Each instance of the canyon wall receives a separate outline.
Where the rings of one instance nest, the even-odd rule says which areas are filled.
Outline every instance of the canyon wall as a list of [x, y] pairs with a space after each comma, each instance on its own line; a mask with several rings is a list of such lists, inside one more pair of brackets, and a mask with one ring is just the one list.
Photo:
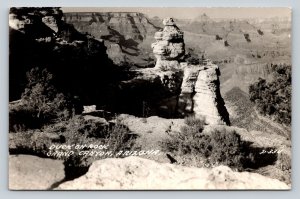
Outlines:
[[143, 13], [131, 12], [98, 12], [94, 13], [90, 12], [91, 13], [64, 13], [63, 20], [67, 23], [72, 24], [80, 32], [84, 34], [90, 34], [98, 40], [104, 40], [105, 45], [107, 48], [107, 55], [118, 65], [122, 65], [126, 64], [148, 67], [153, 64], [153, 58], [149, 59], [150, 46], [147, 38], [152, 38], [152, 36], [159, 28], [152, 24]]
[[131, 12], [98, 12], [96, 13], [64, 13], [63, 19], [65, 22], [73, 24], [77, 30], [86, 32], [90, 33], [97, 38], [106, 37], [104, 36], [109, 36], [111, 30], [117, 31], [120, 35], [124, 35], [125, 39], [141, 40], [145, 38], [147, 34], [152, 34], [158, 29], [154, 25], [149, 22], [145, 15], [141, 13]]

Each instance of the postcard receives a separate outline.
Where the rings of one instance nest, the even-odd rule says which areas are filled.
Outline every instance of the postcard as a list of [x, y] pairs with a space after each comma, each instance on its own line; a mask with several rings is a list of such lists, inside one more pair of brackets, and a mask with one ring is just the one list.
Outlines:
[[241, 8], [169, 7], [11, 7], [9, 11], [9, 190], [291, 190], [291, 75], [292, 71], [291, 52], [291, 8], [251, 7]]

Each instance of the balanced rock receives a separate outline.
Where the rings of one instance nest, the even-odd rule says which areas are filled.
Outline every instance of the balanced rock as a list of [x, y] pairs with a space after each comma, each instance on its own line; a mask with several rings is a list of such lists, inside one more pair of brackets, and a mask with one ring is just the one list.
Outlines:
[[235, 172], [226, 166], [219, 166], [211, 169], [205, 168], [185, 167], [167, 163], [159, 163], [152, 160], [145, 159], [138, 157], [126, 157], [128, 158], [116, 159], [116, 158], [100, 160], [93, 163], [86, 174], [74, 180], [63, 183], [59, 185], [58, 190], [136, 190], [153, 189], [157, 190], [176, 189], [196, 189], [200, 190], [205, 189], [272, 189], [290, 189], [290, 187], [284, 183], [278, 180], [265, 177], [259, 174], [246, 172]]
[[185, 52], [185, 48], [183, 37], [183, 33], [176, 25], [173, 19], [171, 18], [167, 18], [163, 20], [163, 24], [165, 25], [164, 29], [161, 31], [156, 32], [154, 37], [157, 41], [151, 45], [154, 54], [156, 58], [157, 59], [155, 68], [164, 70], [168, 70], [174, 68], [180, 68], [180, 66], [179, 62], [183, 59]]

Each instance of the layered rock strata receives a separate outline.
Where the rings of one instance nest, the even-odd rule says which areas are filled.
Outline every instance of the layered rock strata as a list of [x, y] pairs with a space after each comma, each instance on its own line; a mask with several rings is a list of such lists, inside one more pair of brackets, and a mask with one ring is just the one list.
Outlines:
[[183, 59], [185, 52], [183, 36], [183, 32], [177, 27], [173, 19], [171, 18], [167, 18], [163, 20], [164, 27], [165, 26], [163, 30], [161, 31], [156, 32], [154, 37], [157, 41], [151, 45], [153, 52], [157, 60], [156, 63], [155, 68], [158, 68], [164, 70], [168, 70], [174, 68], [180, 68], [180, 66], [179, 61]]
[[[154, 65], [153, 60], [149, 61], [149, 53], [150, 47], [147, 42], [147, 37], [152, 38], [153, 35], [159, 28], [153, 25], [144, 14], [136, 12], [90, 12], [84, 13], [80, 12], [78, 13], [64, 13], [63, 20], [68, 23], [72, 24], [78, 31], [84, 34], [88, 33], [98, 40], [103, 40], [105, 45], [107, 48], [107, 53], [110, 59], [117, 65], [123, 66], [124, 63], [134, 63], [140, 66], [145, 66]], [[144, 41], [147, 45], [146, 49], [142, 48], [145, 46]]]
[[206, 63], [202, 65], [187, 65], [184, 69], [184, 75], [183, 82], [181, 86], [181, 93], [179, 99], [179, 110], [183, 115], [190, 114], [194, 114], [196, 118], [200, 118], [204, 117], [207, 124], [230, 124], [229, 117], [224, 101], [220, 93], [220, 85], [219, 78], [220, 72], [218, 66], [210, 63]]
[[91, 34], [97, 38], [101, 38], [105, 39], [108, 37], [117, 37], [116, 33], [125, 37], [125, 39], [132, 39], [135, 41], [143, 40], [149, 33], [152, 34], [157, 30], [155, 26], [151, 24], [145, 15], [141, 13], [133, 12], [100, 12], [92, 13], [86, 12], [88, 13], [64, 13], [63, 20], [68, 23], [73, 24], [78, 31], [83, 32], [87, 32]]

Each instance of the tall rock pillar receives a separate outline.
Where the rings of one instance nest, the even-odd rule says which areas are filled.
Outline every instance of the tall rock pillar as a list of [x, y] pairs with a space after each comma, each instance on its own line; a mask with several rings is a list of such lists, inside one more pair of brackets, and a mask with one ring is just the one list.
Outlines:
[[183, 37], [183, 33], [176, 25], [173, 19], [171, 18], [167, 18], [163, 20], [164, 27], [165, 26], [163, 30], [161, 31], [156, 32], [155, 35], [156, 42], [151, 45], [154, 54], [157, 60], [156, 63], [155, 68], [163, 70], [169, 70], [173, 68], [175, 68], [179, 69], [180, 67], [179, 61], [183, 60], [183, 58], [185, 54], [184, 42]]
[[223, 99], [220, 92], [220, 86], [219, 77], [220, 73], [218, 65], [213, 64], [206, 60], [201, 60], [200, 65], [186, 65], [184, 68], [184, 75], [182, 84], [181, 89], [181, 93], [179, 97], [178, 106], [178, 111], [183, 115], [193, 115], [197, 118], [205, 118], [206, 124], [223, 124], [228, 125], [230, 124], [228, 111], [227, 110]]

